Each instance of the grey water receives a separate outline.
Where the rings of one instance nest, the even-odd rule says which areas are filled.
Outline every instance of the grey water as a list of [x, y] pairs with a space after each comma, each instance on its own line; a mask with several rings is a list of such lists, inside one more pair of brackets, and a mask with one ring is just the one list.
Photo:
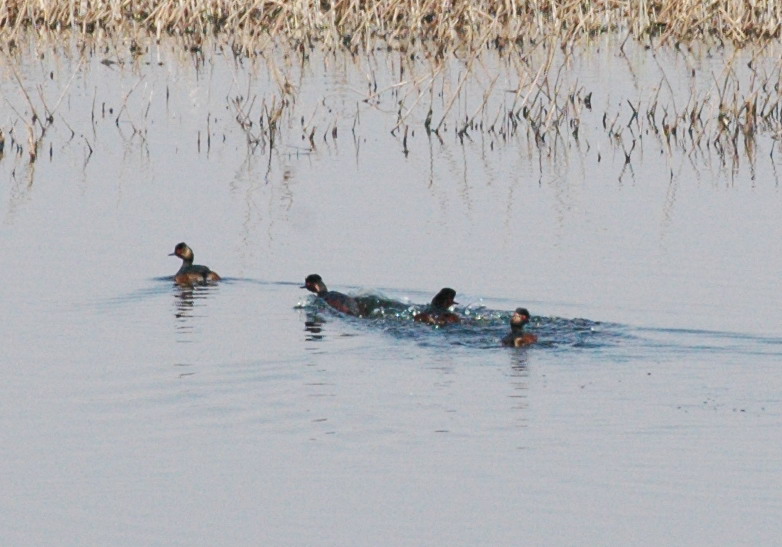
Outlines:
[[[775, 544], [782, 533], [782, 342], [779, 294], [782, 203], [776, 172], [782, 156], [774, 139], [759, 140], [757, 156], [728, 167], [688, 154], [662, 153], [649, 137], [629, 168], [594, 123], [590, 147], [567, 146], [546, 157], [521, 143], [410, 134], [406, 154], [394, 126], [393, 99], [364, 102], [366, 68], [327, 57], [312, 61], [298, 81], [297, 113], [275, 148], [250, 145], [230, 103], [236, 95], [265, 97], [275, 82], [227, 56], [191, 57], [165, 45], [128, 64], [59, 52], [4, 59], [2, 126], [7, 142], [0, 164], [0, 255], [3, 259], [0, 415], [0, 541], [5, 545], [141, 544], [396, 545], [643, 544]], [[299, 287], [310, 273], [320, 273], [331, 290], [389, 300], [396, 304], [368, 318], [344, 317]], [[181, 288], [170, 280], [180, 261], [168, 255], [181, 240], [225, 279], [213, 286]], [[408, 307], [424, 305], [443, 286], [455, 287], [462, 324], [436, 328], [409, 320]], [[30, 110], [14, 71], [38, 108], [59, 106], [32, 164], [23, 121]], [[539, 344], [518, 350], [499, 347], [513, 308], [529, 307]], [[602, 74], [625, 63], [615, 55], [588, 57], [584, 73]], [[583, 80], [608, 104], [627, 80]], [[319, 128], [312, 143], [294, 130], [299, 113]]]

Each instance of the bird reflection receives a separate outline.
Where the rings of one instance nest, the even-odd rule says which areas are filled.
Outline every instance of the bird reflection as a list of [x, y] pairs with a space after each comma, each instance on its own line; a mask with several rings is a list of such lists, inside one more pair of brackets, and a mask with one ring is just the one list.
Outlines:
[[176, 322], [176, 330], [180, 333], [189, 334], [194, 330], [193, 320], [201, 315], [197, 311], [199, 308], [204, 310], [204, 301], [208, 299], [217, 290], [217, 286], [182, 286], [176, 285], [173, 290], [174, 302], [174, 315]]
[[194, 306], [194, 297], [193, 295], [194, 291], [192, 287], [183, 286], [178, 288], [179, 290], [174, 292], [176, 310], [175, 317], [179, 320], [186, 320], [191, 317]]
[[523, 351], [508, 352], [510, 357], [511, 375], [514, 377], [527, 377], [528, 375], [527, 352]]
[[526, 351], [518, 352], [510, 352], [510, 361], [511, 370], [509, 384], [511, 392], [508, 396], [511, 401], [510, 409], [516, 413], [516, 422], [519, 427], [527, 427], [528, 423], [527, 416], [527, 412], [529, 407], [528, 394], [528, 388], [529, 374]]
[[308, 341], [319, 341], [323, 339], [322, 328], [324, 322], [320, 317], [313, 313], [306, 313], [304, 327], [306, 333], [305, 340]]

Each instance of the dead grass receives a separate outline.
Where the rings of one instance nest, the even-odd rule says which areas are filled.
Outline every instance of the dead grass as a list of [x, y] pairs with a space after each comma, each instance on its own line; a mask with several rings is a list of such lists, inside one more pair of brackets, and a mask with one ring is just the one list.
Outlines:
[[[321, 143], [337, 140], [346, 131], [358, 137], [361, 113], [370, 110], [384, 111], [390, 120], [388, 128], [406, 155], [422, 134], [438, 141], [484, 139], [493, 147], [521, 141], [547, 158], [570, 148], [588, 153], [606, 139], [628, 166], [650, 144], [668, 155], [717, 156], [725, 166], [755, 154], [757, 137], [782, 138], [782, 67], [777, 48], [782, 12], [782, 2], [722, 0], [533, 1], [391, 0], [363, 2], [357, 0], [283, 1], [92, 1], [67, 2], [7, 0], [0, 8], [0, 51], [20, 91], [17, 103], [5, 96], [20, 125], [5, 132], [35, 162], [56, 112], [71, 83], [67, 79], [57, 100], [43, 101], [43, 93], [28, 92], [13, 66], [17, 51], [31, 46], [41, 55], [66, 34], [86, 57], [94, 55], [131, 63], [148, 55], [150, 41], [175, 43], [183, 58], [199, 63], [212, 54], [265, 65], [271, 87], [260, 93], [248, 87], [226, 99], [226, 107], [242, 131], [250, 150], [268, 153], [295, 140], [313, 150]], [[306, 66], [315, 49], [354, 64], [357, 71], [365, 73], [366, 89], [355, 91], [355, 114], [328, 115], [324, 107], [303, 107], [296, 67]], [[654, 60], [659, 77], [656, 86], [637, 86], [636, 95], [597, 101], [606, 89], [591, 88], [570, 76], [575, 60], [585, 51], [609, 47], [617, 63], [633, 66], [630, 57], [645, 55]], [[689, 92], [674, 91], [669, 80], [680, 79], [691, 71], [667, 67], [664, 52], [677, 64], [696, 67], [704, 57], [724, 56], [724, 67], [697, 75]], [[116, 117], [132, 122], [133, 135], [145, 135], [146, 111], [130, 113], [126, 96]], [[374, 65], [380, 57], [397, 59], [391, 67]], [[209, 150], [211, 128], [204, 128], [203, 146]], [[87, 158], [93, 151], [86, 136]]]
[[230, 32], [248, 53], [263, 45], [264, 41], [285, 38], [295, 44], [307, 45], [318, 42], [329, 47], [346, 47], [358, 52], [380, 38], [391, 47], [403, 49], [422, 44], [430, 54], [443, 55], [460, 47], [479, 48], [488, 43], [503, 45], [533, 43], [555, 36], [564, 46], [584, 37], [615, 33], [643, 41], [654, 40], [659, 44], [701, 40], [742, 45], [754, 42], [778, 39], [782, 28], [782, 3], [775, 0], [375, 0], [7, 0], [0, 5], [0, 30], [6, 39], [22, 29], [69, 29], [88, 34], [100, 31], [116, 33], [142, 28], [158, 38], [164, 34], [202, 36]]

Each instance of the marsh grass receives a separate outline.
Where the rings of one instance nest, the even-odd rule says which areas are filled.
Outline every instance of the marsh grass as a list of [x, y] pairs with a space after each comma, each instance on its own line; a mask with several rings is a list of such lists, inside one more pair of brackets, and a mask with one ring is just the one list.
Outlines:
[[247, 52], [263, 46], [263, 40], [285, 37], [294, 43], [309, 44], [316, 41], [332, 47], [344, 46], [358, 51], [376, 37], [385, 40], [391, 47], [406, 48], [417, 42], [426, 43], [430, 52], [441, 56], [459, 47], [479, 48], [488, 41], [503, 44], [536, 42], [555, 36], [564, 45], [583, 37], [618, 31], [640, 40], [655, 38], [662, 43], [705, 39], [740, 45], [779, 37], [782, 26], [782, 4], [773, 0], [542, 0], [375, 0], [91, 0], [6, 0], [0, 9], [0, 25], [6, 35], [24, 29], [76, 29], [86, 34], [101, 30], [112, 34], [141, 27], [159, 38], [164, 34], [203, 36], [223, 32], [233, 34]]
[[[666, 155], [684, 154], [692, 158], [718, 158], [723, 167], [734, 165], [744, 156], [754, 158], [757, 137], [782, 138], [782, 64], [776, 44], [782, 24], [782, 3], [766, 1], [541, 1], [518, 2], [403, 0], [361, 1], [116, 1], [70, 2], [7, 0], [0, 8], [0, 45], [7, 74], [18, 84], [19, 100], [5, 99], [17, 120], [7, 131], [16, 154], [35, 162], [50, 128], [58, 110], [82, 61], [51, 98], [22, 81], [14, 65], [31, 52], [39, 56], [66, 35], [84, 60], [94, 56], [119, 67], [137, 66], [164, 43], [178, 50], [181, 63], [203, 64], [215, 56], [231, 59], [240, 67], [264, 72], [267, 86], [239, 85], [224, 100], [251, 153], [269, 153], [296, 140], [310, 152], [346, 133], [360, 139], [362, 112], [377, 111], [389, 117], [388, 129], [404, 155], [424, 136], [435, 141], [460, 143], [481, 137], [491, 148], [520, 142], [543, 158], [554, 158], [568, 150], [614, 149], [629, 167], [649, 143]], [[302, 96], [302, 74], [316, 52], [363, 75], [365, 85], [353, 88], [354, 109], [335, 113], [325, 103], [312, 105]], [[642, 56], [656, 75], [654, 85], [633, 82], [634, 95], [619, 97], [571, 75], [583, 56], [600, 49], [611, 51], [618, 64], [627, 64], [627, 79], [637, 79], [634, 66]], [[116, 127], [132, 127], [132, 138], [144, 141], [150, 102], [132, 105], [133, 88], [129, 89], [114, 114]], [[198, 151], [211, 149], [211, 113], [204, 113], [207, 124], [197, 135]], [[724, 58], [723, 66], [702, 71], [703, 59]], [[80, 133], [88, 159], [93, 151], [89, 131]], [[691, 83], [683, 92], [677, 82], [683, 78]]]

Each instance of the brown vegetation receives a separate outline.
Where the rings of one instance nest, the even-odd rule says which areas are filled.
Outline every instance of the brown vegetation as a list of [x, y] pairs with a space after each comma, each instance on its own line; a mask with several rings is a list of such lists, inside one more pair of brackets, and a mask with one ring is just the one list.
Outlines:
[[295, 43], [307, 44], [316, 41], [335, 47], [340, 45], [358, 49], [379, 38], [393, 47], [405, 48], [422, 41], [432, 53], [441, 54], [459, 47], [477, 47], [490, 42], [505, 44], [537, 42], [555, 36], [563, 44], [585, 37], [614, 31], [643, 41], [653, 37], [662, 43], [703, 39], [740, 45], [755, 41], [779, 38], [782, 27], [782, 3], [775, 0], [382, 0], [96, 0], [67, 1], [6, 0], [0, 7], [0, 26], [5, 34], [26, 28], [69, 29], [90, 33], [100, 30], [112, 33], [142, 28], [159, 37], [163, 34], [211, 35], [226, 32], [241, 37], [241, 45], [252, 52], [254, 40], [285, 38]]
[[[768, 0], [606, 0], [598, 1], [382, 0], [374, 2], [354, 0], [302, 0], [56, 1], [6, 0], [0, 7], [0, 51], [10, 60], [32, 34], [43, 42], [65, 34], [85, 56], [111, 50], [119, 60], [103, 59], [108, 64], [143, 58], [150, 50], [149, 43], [175, 43], [182, 53], [202, 60], [217, 53], [221, 58], [249, 59], [265, 67], [270, 85], [262, 92], [247, 90], [228, 97], [226, 106], [244, 133], [249, 149], [268, 152], [295, 139], [314, 150], [319, 142], [334, 140], [347, 128], [355, 137], [362, 109], [379, 109], [394, 117], [388, 126], [406, 155], [416, 136], [462, 141], [481, 134], [492, 146], [519, 140], [549, 157], [565, 146], [587, 151], [604, 139], [630, 164], [646, 142], [669, 154], [679, 152], [692, 156], [716, 154], [724, 165], [737, 162], [740, 155], [754, 156], [756, 137], [782, 138], [782, 63], [776, 46], [782, 26], [782, 3]], [[297, 75], [316, 50], [349, 60], [356, 71], [365, 73], [366, 89], [355, 89], [355, 115], [324, 114], [325, 109], [303, 112]], [[653, 86], [632, 83], [637, 95], [596, 102], [601, 89], [590, 89], [570, 75], [581, 54], [607, 47], [634, 79], [631, 57], [652, 59], [657, 80]], [[71, 82], [65, 82], [59, 99], [47, 105], [41, 93], [29, 93], [10, 62], [8, 72], [17, 82], [25, 112], [12, 106], [25, 127], [28, 159], [34, 163], [43, 139]], [[696, 67], [702, 58], [723, 57], [724, 66], [697, 75], [693, 67], [689, 92], [673, 89], [664, 55], [685, 66]], [[133, 134], [143, 135], [148, 107], [132, 124]], [[20, 150], [21, 130], [6, 131]], [[126, 96], [116, 118], [129, 117]], [[212, 130], [207, 124], [204, 143], [208, 150]], [[378, 82], [378, 73], [394, 77]]]

